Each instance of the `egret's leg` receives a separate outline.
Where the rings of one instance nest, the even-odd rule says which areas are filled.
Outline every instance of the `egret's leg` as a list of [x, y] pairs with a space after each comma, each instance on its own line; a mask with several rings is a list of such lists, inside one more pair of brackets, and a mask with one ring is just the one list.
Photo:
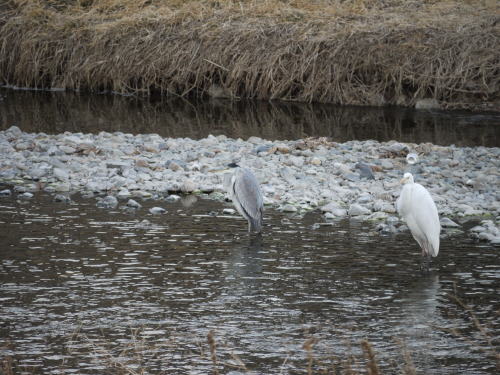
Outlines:
[[252, 222], [248, 221], [248, 233], [251, 233], [251, 223]]

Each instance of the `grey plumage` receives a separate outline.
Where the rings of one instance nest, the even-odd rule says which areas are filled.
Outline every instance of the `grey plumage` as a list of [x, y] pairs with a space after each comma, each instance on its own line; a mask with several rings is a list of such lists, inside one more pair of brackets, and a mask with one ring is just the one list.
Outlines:
[[230, 178], [226, 178], [224, 182], [225, 187], [239, 213], [249, 222], [249, 231], [261, 232], [263, 219], [263, 199], [259, 184], [253, 173], [248, 169], [234, 165], [234, 171]]

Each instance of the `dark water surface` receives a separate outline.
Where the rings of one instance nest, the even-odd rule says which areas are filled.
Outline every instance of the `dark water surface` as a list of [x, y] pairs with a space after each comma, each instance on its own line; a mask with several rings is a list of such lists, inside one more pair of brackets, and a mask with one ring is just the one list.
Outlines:
[[290, 140], [313, 136], [327, 136], [338, 142], [373, 139], [380, 141], [395, 140], [418, 143], [430, 142], [441, 145], [474, 146], [500, 146], [500, 113], [473, 113], [452, 111], [417, 111], [409, 109], [389, 107], [373, 108], [275, 102], [244, 101], [234, 102], [222, 100], [191, 101], [180, 99], [153, 102], [114, 95], [80, 95], [76, 93], [20, 91], [0, 89], [0, 130], [15, 125], [28, 132], [60, 133], [65, 131], [91, 133], [120, 131], [127, 133], [156, 133], [166, 137], [188, 137], [194, 139], [204, 138], [210, 134], [216, 135], [223, 134], [232, 138], [256, 136], [272, 140]]
[[[334, 372], [352, 360], [352, 368], [365, 368], [360, 342], [365, 339], [372, 343], [382, 373], [401, 373], [410, 360], [421, 374], [495, 374], [497, 369], [491, 350], [499, 347], [500, 267], [498, 248], [476, 243], [459, 234], [442, 240], [442, 249], [430, 274], [418, 273], [419, 249], [408, 233], [392, 237], [382, 237], [372, 232], [373, 225], [346, 220], [319, 227], [313, 224], [324, 221], [318, 213], [309, 213], [303, 219], [267, 209], [264, 238], [248, 238], [244, 220], [222, 214], [225, 203], [203, 200], [172, 203], [146, 200], [138, 213], [129, 213], [119, 208], [111, 210], [97, 209], [94, 200], [75, 197], [72, 204], [53, 203], [49, 195], [40, 194], [25, 204], [12, 198], [0, 198], [0, 358], [13, 357], [17, 373], [70, 374], [104, 374], [111, 367], [132, 369], [138, 373], [207, 374], [213, 370], [206, 335], [214, 330], [220, 373], [243, 373], [241, 361], [251, 373], [276, 374], [307, 374], [308, 358], [302, 344], [312, 339], [313, 369]], [[459, 296], [470, 308], [490, 336], [486, 337], [475, 327], [470, 313], [454, 301], [450, 294]], [[147, 209], [155, 205], [167, 208], [168, 214], [158, 216], [149, 214]]]

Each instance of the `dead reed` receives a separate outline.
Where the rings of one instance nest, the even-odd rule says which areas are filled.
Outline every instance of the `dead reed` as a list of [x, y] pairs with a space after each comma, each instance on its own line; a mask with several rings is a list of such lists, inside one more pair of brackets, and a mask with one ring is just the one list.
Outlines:
[[436, 98], [446, 107], [500, 109], [500, 24], [498, 16], [499, 4], [494, 0], [471, 1], [409, 0], [318, 0], [314, 1], [296, 0], [235, 1], [225, 0], [144, 0], [140, 1], [124, 0], [11, 0], [2, 5], [0, 16], [0, 82], [9, 85], [32, 87], [56, 87], [75, 90], [111, 90], [123, 94], [146, 95], [156, 92], [167, 95], [210, 95], [238, 98], [277, 99], [311, 102], [370, 105], [397, 104], [411, 106], [420, 98]]

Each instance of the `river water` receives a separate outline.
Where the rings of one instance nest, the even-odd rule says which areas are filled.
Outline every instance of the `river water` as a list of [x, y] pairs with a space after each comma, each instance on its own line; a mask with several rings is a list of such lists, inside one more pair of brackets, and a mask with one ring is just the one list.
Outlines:
[[496, 147], [500, 145], [500, 113], [475, 113], [452, 111], [417, 111], [409, 109], [389, 107], [374, 108], [276, 102], [211, 100], [199, 101], [176, 99], [160, 101], [146, 101], [114, 95], [88, 95], [71, 93], [20, 91], [0, 89], [0, 130], [16, 125], [26, 132], [43, 132], [56, 135], [65, 131], [91, 133], [120, 131], [127, 133], [157, 133], [164, 137], [188, 137], [194, 139], [204, 138], [210, 134], [246, 139], [253, 135], [270, 140], [291, 140], [312, 136], [317, 137], [321, 136], [332, 137], [335, 142], [372, 139], [380, 141], [398, 140], [404, 142], [422, 143], [427, 142], [443, 145]]
[[[366, 373], [366, 357], [360, 346], [364, 339], [373, 347], [377, 364], [383, 373], [412, 373], [412, 367], [422, 374], [497, 374], [500, 333], [500, 257], [492, 245], [473, 242], [462, 232], [443, 235], [441, 251], [429, 274], [419, 273], [420, 249], [409, 233], [381, 237], [371, 224], [350, 220], [327, 223], [317, 211], [300, 217], [267, 209], [263, 237], [248, 237], [246, 222], [236, 215], [223, 215], [222, 210], [230, 205], [188, 195], [179, 202], [141, 201], [144, 206], [135, 213], [119, 208], [108, 210], [95, 207], [95, 200], [73, 196], [71, 204], [55, 203], [50, 195], [38, 193], [29, 201], [0, 196], [0, 368], [13, 368], [15, 374], [150, 374], [206, 374], [215, 370], [206, 336], [212, 330], [216, 346], [216, 368], [224, 374], [305, 374], [309, 365], [314, 373]], [[498, 146], [500, 115], [312, 105], [217, 101], [195, 102], [182, 99], [150, 102], [116, 96], [0, 90], [0, 130], [17, 124], [23, 131], [47, 133], [117, 131], [136, 133], [157, 133], [163, 136], [201, 138], [210, 134], [246, 138], [253, 135], [269, 139], [295, 139], [311, 136], [327, 136], [339, 141], [370, 139], [469, 146]], [[164, 206], [169, 212], [159, 216], [149, 214], [149, 207]]]
[[[413, 365], [421, 374], [494, 374], [497, 369], [492, 350], [498, 349], [500, 295], [500, 261], [497, 248], [472, 241], [461, 233], [442, 238], [442, 248], [428, 275], [419, 272], [420, 251], [409, 233], [382, 237], [374, 232], [374, 225], [345, 219], [326, 226], [320, 214], [312, 212], [301, 218], [267, 209], [263, 237], [248, 237], [246, 222], [235, 215], [223, 215], [222, 210], [230, 204], [189, 197], [175, 203], [144, 201], [141, 210], [131, 212], [118, 208], [109, 210], [96, 208], [94, 200], [74, 196], [71, 204], [55, 203], [49, 195], [40, 193], [28, 202], [9, 197], [0, 198], [0, 241], [2, 245], [0, 263], [0, 356], [13, 358], [16, 373], [33, 374], [163, 373], [208, 374], [213, 368], [206, 334], [212, 330], [215, 338], [218, 367], [221, 373], [292, 373], [307, 373], [309, 357], [302, 345], [311, 339], [312, 370], [332, 373], [350, 368], [364, 371], [365, 362], [359, 342], [366, 339], [372, 345], [378, 365], [383, 373], [401, 373]], [[151, 215], [147, 210], [156, 204], [168, 209], [165, 215]], [[473, 315], [481, 323], [481, 329], [474, 325]]]

